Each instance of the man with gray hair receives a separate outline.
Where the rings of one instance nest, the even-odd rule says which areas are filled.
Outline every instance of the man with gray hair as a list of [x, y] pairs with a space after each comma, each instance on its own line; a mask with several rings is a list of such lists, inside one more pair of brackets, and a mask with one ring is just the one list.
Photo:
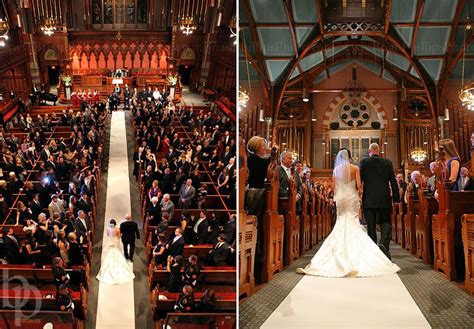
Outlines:
[[434, 196], [436, 189], [436, 177], [437, 163], [435, 162], [431, 162], [429, 166], [432, 174], [432, 176], [428, 178], [427, 183], [427, 187], [428, 191], [427, 195], [430, 196]]
[[460, 170], [460, 176], [457, 182], [457, 190], [460, 191], [469, 191], [474, 189], [474, 188], [471, 177], [469, 177], [469, 172], [468, 168], [464, 167], [463, 166]]
[[[283, 151], [280, 156], [280, 165], [277, 169], [279, 174], [279, 185], [278, 198], [283, 200], [288, 198], [288, 194], [290, 185], [290, 178], [295, 179], [295, 173], [292, 173], [291, 167], [293, 162], [292, 154], [287, 151]], [[296, 196], [296, 201], [299, 201], [301, 198], [302, 192], [298, 190]], [[281, 202], [279, 202], [279, 212], [284, 215], [284, 210], [281, 206]]]
[[360, 163], [360, 174], [363, 187], [362, 206], [368, 229], [368, 234], [376, 244], [377, 243], [376, 224], [378, 223], [381, 228], [381, 236], [378, 246], [390, 260], [391, 258], [389, 248], [392, 232], [391, 216], [392, 202], [400, 202], [399, 188], [394, 173], [392, 162], [379, 156], [380, 149], [378, 143], [372, 143], [369, 147], [369, 157], [363, 159]]

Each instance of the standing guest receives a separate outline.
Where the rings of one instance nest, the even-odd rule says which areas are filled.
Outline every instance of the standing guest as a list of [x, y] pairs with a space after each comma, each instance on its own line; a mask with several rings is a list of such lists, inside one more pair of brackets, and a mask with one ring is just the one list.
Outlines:
[[64, 205], [64, 201], [59, 199], [58, 195], [57, 194], [53, 194], [51, 198], [52, 200], [48, 207], [49, 214], [51, 217], [56, 213], [62, 216], [63, 216], [65, 212]]
[[432, 176], [428, 178], [427, 183], [427, 188], [428, 192], [427, 195], [432, 197], [433, 196], [434, 196], [436, 189], [436, 177], [437, 163], [435, 162], [431, 162], [429, 166], [432, 174]]
[[224, 232], [227, 238], [227, 241], [229, 245], [233, 245], [235, 241], [236, 231], [236, 214], [232, 214], [226, 224], [224, 228]]
[[225, 235], [221, 234], [218, 238], [218, 242], [214, 245], [213, 249], [210, 250], [208, 255], [207, 264], [212, 266], [216, 266], [224, 264], [229, 254], [229, 247], [226, 241], [227, 240]]
[[439, 154], [440, 158], [444, 163], [447, 169], [447, 181], [455, 183], [452, 189], [455, 190], [458, 188], [456, 183], [460, 177], [460, 173], [461, 161], [459, 154], [456, 147], [454, 143], [451, 139], [443, 139], [439, 141]]
[[76, 234], [72, 232], [73, 233], [69, 233], [68, 237], [69, 243], [68, 255], [69, 261], [69, 266], [82, 265], [84, 264], [84, 258], [81, 247], [77, 242], [77, 238]]
[[182, 231], [181, 227], [177, 227], [175, 230], [175, 234], [173, 238], [167, 245], [168, 252], [171, 257], [175, 257], [179, 255], [182, 255], [184, 251], [184, 247], [185, 243], [184, 238], [182, 235]]
[[182, 184], [179, 194], [179, 199], [178, 206], [179, 208], [186, 209], [190, 208], [192, 202], [195, 196], [196, 192], [195, 188], [192, 185], [192, 181], [191, 179], [187, 179], [186, 184]]
[[408, 203], [408, 195], [406, 194], [410, 193], [411, 195], [412, 200], [419, 200], [419, 196], [418, 192], [420, 187], [421, 181], [421, 173], [416, 170], [411, 173], [411, 181], [406, 192], [404, 197], [405, 203]]
[[464, 167], [462, 167], [460, 177], [457, 182], [457, 190], [460, 191], [467, 191], [474, 190], [474, 184], [469, 176], [469, 172], [468, 168]]
[[205, 211], [201, 211], [199, 215], [199, 219], [194, 223], [193, 228], [193, 244], [197, 245], [198, 244], [202, 244], [206, 242], [208, 231], [208, 224]]
[[170, 196], [168, 193], [163, 195], [163, 198], [161, 202], [161, 211], [162, 213], [166, 212], [169, 214], [170, 222], [173, 222], [174, 210], [175, 206], [173, 202], [170, 200]]
[[59, 257], [57, 257], [53, 259], [52, 267], [52, 271], [54, 279], [54, 282], [58, 290], [61, 285], [67, 285], [69, 282], [70, 278], [68, 274], [66, 272], [64, 268], [64, 264], [63, 260]]
[[156, 245], [153, 251], [153, 256], [155, 261], [155, 265], [159, 267], [161, 267], [165, 265], [167, 258], [168, 255], [166, 247], [166, 235], [161, 233], [158, 236], [159, 243]]
[[204, 313], [210, 313], [214, 312], [216, 306], [217, 300], [215, 293], [215, 291], [211, 289], [207, 289], [202, 296], [198, 305], [198, 311]]
[[158, 197], [154, 196], [156, 197], [151, 198], [151, 202], [149, 204], [147, 208], [147, 213], [146, 217], [149, 226], [155, 226], [159, 223], [162, 216], [161, 210], [161, 206], [159, 205], [159, 201]]
[[13, 233], [13, 227], [4, 227], [3, 230], [4, 243], [6, 251], [6, 259], [9, 264], [19, 264], [23, 262], [23, 258], [21, 254], [21, 246], [17, 237]]
[[180, 255], [173, 257], [170, 255], [167, 260], [167, 271], [170, 273], [167, 285], [167, 291], [170, 292], [178, 292], [182, 284], [181, 277], [182, 277], [181, 272], [184, 262], [183, 257]]

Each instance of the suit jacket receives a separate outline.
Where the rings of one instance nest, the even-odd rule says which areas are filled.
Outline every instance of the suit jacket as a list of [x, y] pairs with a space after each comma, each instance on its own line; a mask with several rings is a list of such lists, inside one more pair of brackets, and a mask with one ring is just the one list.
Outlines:
[[427, 185], [428, 193], [429, 196], [434, 196], [434, 194], [436, 190], [436, 176], [434, 175], [430, 177], [429, 177], [427, 181]]
[[181, 187], [179, 194], [180, 198], [180, 199], [184, 199], [182, 201], [186, 203], [191, 202], [191, 201], [194, 197], [196, 192], [195, 188], [191, 185], [189, 188], [189, 189], [186, 193], [187, 185], [185, 184], [184, 183]]
[[169, 220], [170, 222], [173, 221], [174, 210], [175, 206], [173, 202], [170, 199], [166, 205], [163, 201], [163, 199], [160, 204], [161, 206], [161, 212], [168, 212], [169, 214]]
[[122, 222], [120, 226], [121, 238], [123, 243], [135, 243], [135, 237], [140, 240], [140, 235], [137, 223], [133, 221], [129, 220], [125, 220], [127, 221]]
[[183, 236], [182, 236], [178, 239], [173, 243], [173, 241], [174, 237], [169, 243], [168, 251], [170, 256], [174, 257], [178, 255], [182, 255], [184, 251], [185, 242]]
[[226, 241], [222, 243], [218, 248], [219, 243], [216, 244], [212, 250], [211, 255], [212, 255], [212, 259], [214, 263], [218, 264], [226, 261], [227, 258], [229, 253], [229, 246]]
[[16, 241], [12, 238], [8, 236], [5, 236], [4, 240], [4, 244], [6, 249], [7, 257], [7, 261], [10, 263], [15, 264], [21, 263], [21, 258], [20, 244], [19, 238], [15, 236], [13, 237], [17, 240]]
[[38, 199], [38, 203], [40, 204], [36, 204], [35, 201], [31, 201], [30, 204], [30, 208], [32, 212], [32, 219], [36, 221], [37, 221], [38, 215], [43, 212], [43, 208], [41, 205], [40, 201]]
[[68, 253], [70, 265], [83, 265], [84, 263], [84, 258], [80, 245], [76, 242], [74, 243], [70, 243]]
[[[287, 174], [283, 167], [280, 165], [279, 167], [278, 165], [279, 181], [279, 186], [278, 197], [280, 198], [284, 198], [288, 197], [288, 193], [290, 184], [289, 183], [289, 179]], [[296, 186], [296, 193], [301, 195], [302, 197], [302, 186], [301, 181], [298, 176], [293, 173], [292, 175], [295, 180]], [[300, 184], [298, 184], [298, 179], [300, 182]]]
[[[390, 160], [382, 158], [378, 156], [374, 156], [363, 159], [360, 163], [360, 170], [361, 180], [364, 185], [362, 203], [363, 209], [370, 208], [386, 208], [390, 209], [392, 206], [392, 202], [399, 202], [400, 198], [398, 185], [395, 178], [392, 162]], [[393, 192], [391, 197], [391, 195], [390, 186]]]
[[460, 191], [469, 191], [474, 190], [474, 183], [472, 178], [470, 177], [467, 178], [467, 182], [465, 184], [463, 188], [462, 183], [462, 178], [460, 177], [457, 182], [457, 190]]
[[83, 223], [82, 222], [79, 218], [76, 218], [74, 222], [74, 226], [77, 232], [78, 236], [82, 236], [85, 237], [87, 232], [87, 231], [91, 230], [91, 222], [86, 218], [85, 220], [87, 227], [84, 227]]
[[236, 221], [231, 221], [229, 220], [226, 224], [224, 230], [225, 233], [227, 238], [228, 243], [232, 245], [233, 244], [234, 244], [236, 232]]
[[[200, 218], [198, 218], [193, 226], [194, 242], [194, 244], [202, 244], [206, 242], [207, 238], [208, 229], [209, 225], [207, 221], [207, 218], [205, 219], [198, 225], [199, 219]], [[196, 232], [197, 229], [197, 234]]]

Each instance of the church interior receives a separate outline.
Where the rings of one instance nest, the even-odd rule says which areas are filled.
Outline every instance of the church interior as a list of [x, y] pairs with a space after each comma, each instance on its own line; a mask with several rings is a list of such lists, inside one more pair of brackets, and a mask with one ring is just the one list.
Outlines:
[[[324, 327], [391, 328], [470, 327], [474, 325], [473, 307], [474, 279], [474, 195], [472, 182], [474, 178], [474, 71], [473, 25], [474, 0], [282, 0], [240, 0], [239, 5], [239, 178], [239, 322], [243, 328]], [[391, 229], [390, 260], [401, 268], [397, 275], [368, 278], [324, 278], [298, 274], [295, 270], [308, 264], [335, 226], [337, 210], [334, 198], [333, 170], [336, 156], [341, 148], [349, 149], [353, 165], [370, 156], [368, 147], [376, 143], [379, 156], [392, 162], [400, 194], [399, 202], [393, 202], [390, 218]], [[289, 152], [292, 167], [286, 194], [281, 192], [282, 178], [278, 169]], [[362, 210], [358, 218], [365, 225], [365, 216]]]
[[0, 0], [0, 261], [2, 285], [0, 303], [0, 328], [68, 328], [235, 328], [237, 303], [236, 272], [236, 194], [237, 176], [236, 97], [237, 1], [231, 0]]

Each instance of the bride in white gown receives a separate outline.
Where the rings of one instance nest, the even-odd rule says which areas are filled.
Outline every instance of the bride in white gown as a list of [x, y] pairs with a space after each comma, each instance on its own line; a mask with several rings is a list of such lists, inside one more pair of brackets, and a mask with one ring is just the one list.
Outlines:
[[122, 284], [132, 280], [136, 277], [133, 272], [133, 264], [127, 262], [122, 252], [120, 237], [120, 230], [116, 226], [116, 221], [111, 218], [109, 226], [107, 229], [107, 242], [105, 247], [107, 250], [101, 264], [101, 268], [96, 278], [100, 281], [107, 284]]
[[304, 268], [298, 268], [296, 272], [310, 275], [326, 277], [367, 277], [391, 274], [398, 272], [400, 268], [391, 262], [368, 235], [359, 221], [359, 198], [358, 193], [361, 189], [361, 181], [358, 167], [350, 163], [350, 156], [347, 149], [341, 149], [337, 155], [333, 178], [335, 189], [334, 201], [337, 207], [337, 220], [333, 229], [309, 264]]

